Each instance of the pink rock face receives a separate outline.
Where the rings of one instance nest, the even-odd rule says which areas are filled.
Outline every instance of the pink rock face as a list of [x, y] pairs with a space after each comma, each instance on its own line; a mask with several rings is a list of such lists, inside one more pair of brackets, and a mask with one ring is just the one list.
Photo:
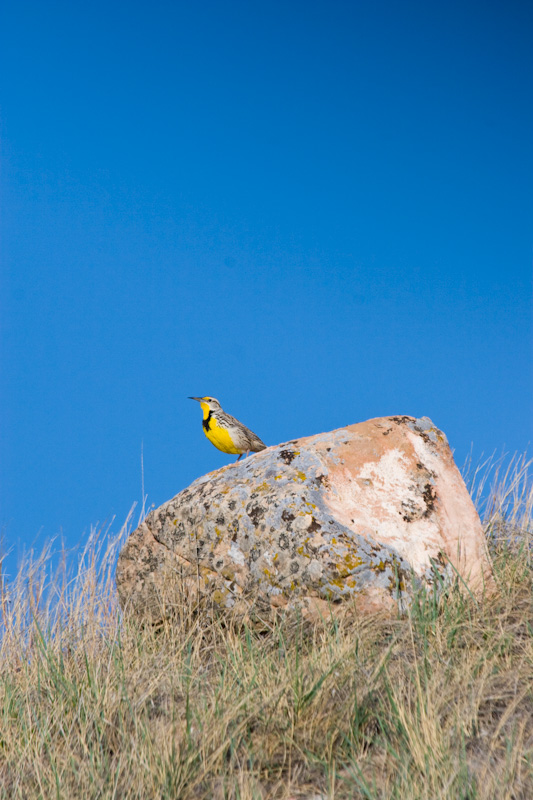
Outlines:
[[477, 595], [494, 587], [481, 523], [451, 454], [445, 435], [428, 419], [399, 416], [376, 419], [279, 445], [206, 475], [149, 515], [127, 541], [117, 565], [117, 586], [122, 605], [155, 620], [169, 609], [204, 598], [222, 608], [248, 613], [251, 603], [259, 604], [262, 610], [299, 607], [306, 614], [329, 614], [352, 597], [359, 613], [407, 608], [414, 589], [433, 586], [439, 591], [455, 582]]
[[349, 427], [355, 436], [336, 450], [341, 462], [331, 465], [329, 472], [330, 490], [326, 501], [334, 516], [351, 530], [364, 536], [370, 534], [380, 542], [394, 548], [410, 565], [419, 576], [443, 555], [473, 592], [478, 592], [492, 576], [485, 538], [479, 517], [454, 460], [445, 435], [427, 418], [417, 419], [401, 416], [371, 420]]

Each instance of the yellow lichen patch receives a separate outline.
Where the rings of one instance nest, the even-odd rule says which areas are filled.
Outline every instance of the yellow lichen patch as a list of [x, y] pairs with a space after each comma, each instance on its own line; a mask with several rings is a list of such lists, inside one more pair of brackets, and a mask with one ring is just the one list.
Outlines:
[[254, 488], [254, 491], [259, 492], [265, 492], [270, 490], [270, 486], [268, 484], [265, 479], [263, 483], [258, 486]]
[[344, 556], [344, 561], [349, 570], [352, 570], [363, 564], [363, 559], [350, 553], [349, 553]]
[[220, 589], [216, 589], [212, 595], [212, 599], [216, 604], [221, 605], [225, 605], [226, 598], [228, 593], [227, 591], [221, 591]]
[[300, 471], [298, 471], [296, 477], [293, 478], [294, 481], [301, 480], [299, 481], [304, 482], [306, 479], [306, 475], [304, 472]]
[[279, 587], [279, 582], [276, 577], [275, 573], [273, 573], [267, 568], [263, 568], [263, 573], [268, 581], [269, 585], [273, 587]]
[[220, 571], [220, 574], [226, 579], [230, 581], [232, 581], [235, 579], [235, 575], [234, 571], [231, 567], [227, 566]]
[[342, 591], [345, 587], [344, 581], [340, 579], [329, 579], [325, 585], [323, 584], [322, 592], [328, 600], [334, 600], [339, 598], [339, 593], [333, 590], [333, 586]]
[[[363, 563], [362, 559], [350, 553], [343, 555], [332, 553], [331, 556], [335, 561], [335, 566], [342, 580], [343, 579], [349, 576], [354, 569]], [[336, 583], [332, 579], [331, 583]]]
[[385, 571], [386, 567], [386, 563], [381, 560], [378, 564], [374, 565], [374, 569], [381, 572]]

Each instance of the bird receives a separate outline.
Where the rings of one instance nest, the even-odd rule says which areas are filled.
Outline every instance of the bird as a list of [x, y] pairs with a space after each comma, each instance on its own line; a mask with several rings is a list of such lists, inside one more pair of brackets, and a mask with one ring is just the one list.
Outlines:
[[244, 453], [247, 457], [250, 452], [259, 452], [267, 447], [260, 438], [235, 418], [223, 411], [218, 400], [212, 397], [206, 396], [202, 397], [191, 397], [187, 398], [200, 402], [204, 417], [202, 422], [204, 433], [211, 443], [222, 452], [230, 454], [238, 454], [237, 462]]

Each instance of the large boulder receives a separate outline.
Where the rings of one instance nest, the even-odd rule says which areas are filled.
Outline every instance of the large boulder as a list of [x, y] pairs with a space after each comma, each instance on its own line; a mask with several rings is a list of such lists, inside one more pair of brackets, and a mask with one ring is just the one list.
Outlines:
[[445, 435], [427, 418], [396, 416], [376, 419], [272, 447], [202, 477], [146, 517], [145, 521], [130, 535], [119, 557], [116, 579], [121, 606], [154, 621], [202, 600], [244, 615], [253, 607], [264, 613], [280, 607], [301, 609], [304, 614], [330, 614], [351, 597], [358, 613], [406, 608], [414, 590], [423, 585], [440, 592], [454, 582], [477, 595], [492, 587], [491, 569], [481, 523], [453, 458]]

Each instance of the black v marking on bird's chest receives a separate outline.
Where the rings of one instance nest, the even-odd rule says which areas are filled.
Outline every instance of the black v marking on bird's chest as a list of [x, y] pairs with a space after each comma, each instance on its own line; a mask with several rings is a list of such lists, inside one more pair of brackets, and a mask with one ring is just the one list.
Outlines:
[[210, 411], [207, 417], [208, 418], [206, 418], [202, 420], [202, 424], [205, 430], [208, 431], [210, 430], [210, 423], [212, 416], [212, 412]]

